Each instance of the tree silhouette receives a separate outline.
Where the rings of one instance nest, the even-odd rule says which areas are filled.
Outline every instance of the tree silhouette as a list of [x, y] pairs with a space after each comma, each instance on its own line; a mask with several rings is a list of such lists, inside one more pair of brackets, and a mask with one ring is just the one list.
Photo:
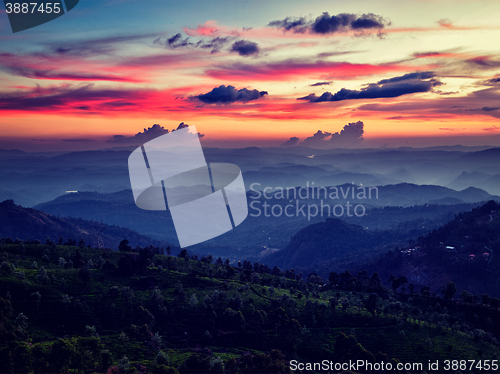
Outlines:
[[445, 287], [442, 292], [445, 299], [450, 300], [454, 297], [457, 291], [457, 290], [456, 286], [454, 282], [449, 282]]
[[118, 248], [120, 252], [130, 252], [132, 251], [132, 247], [129, 245], [129, 241], [127, 239], [123, 239], [120, 243]]

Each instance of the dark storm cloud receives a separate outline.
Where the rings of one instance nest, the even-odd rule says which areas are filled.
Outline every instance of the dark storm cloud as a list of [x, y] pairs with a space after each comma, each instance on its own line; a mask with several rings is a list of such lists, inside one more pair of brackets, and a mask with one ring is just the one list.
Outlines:
[[170, 48], [178, 48], [182, 47], [191, 46], [195, 44], [190, 42], [189, 41], [189, 37], [182, 39], [182, 35], [179, 33], [178, 33], [167, 40], [166, 45]]
[[249, 56], [253, 55], [258, 54], [259, 50], [257, 43], [246, 40], [242, 40], [235, 42], [232, 46], [230, 50], [232, 52], [237, 52], [239, 55], [244, 56]]
[[322, 86], [329, 85], [334, 81], [326, 81], [324, 82], [318, 82], [310, 85], [311, 87]]
[[172, 131], [179, 130], [190, 126], [188, 125], [183, 122], [181, 122], [175, 130]]
[[419, 73], [412, 73], [397, 77], [382, 80], [376, 83], [372, 83], [360, 90], [352, 90], [343, 88], [334, 94], [330, 92], [325, 92], [319, 97], [314, 94], [310, 94], [304, 97], [297, 99], [312, 102], [338, 101], [356, 99], [367, 99], [382, 98], [397, 97], [408, 94], [431, 91], [433, 88], [442, 84], [439, 80], [432, 78], [436, 75], [431, 72], [421, 72]]
[[221, 50], [226, 44], [232, 40], [234, 40], [234, 37], [216, 37], [206, 42], [202, 40], [197, 43], [196, 46], [200, 48], [207, 49], [211, 49], [211, 53], [215, 53]]
[[324, 12], [323, 15], [318, 17], [311, 26], [311, 30], [315, 33], [320, 34], [331, 34], [336, 32], [343, 31], [347, 30], [352, 23], [356, 20], [356, 16], [353, 14], [349, 14], [343, 13], [338, 15], [334, 15], [330, 16], [328, 12]]
[[380, 29], [385, 27], [385, 22], [383, 18], [372, 13], [368, 13], [370, 14], [365, 14], [353, 21], [351, 24], [352, 29], [356, 30], [357, 29], [372, 29], [376, 28]]
[[229, 86], [222, 85], [213, 89], [208, 93], [199, 95], [194, 97], [207, 104], [212, 104], [217, 103], [224, 104], [228, 104], [236, 102], [247, 102], [252, 100], [256, 100], [268, 94], [267, 91], [249, 90], [245, 88], [238, 90], [233, 86], [229, 85]]
[[283, 29], [284, 31], [305, 32], [309, 28], [310, 24], [304, 17], [286, 17], [285, 19], [272, 21], [267, 26]]
[[300, 138], [296, 137], [291, 137], [291, 138], [282, 144], [281, 143], [281, 147], [289, 147], [297, 145], [298, 141], [299, 143]]
[[500, 77], [498, 78], [494, 78], [488, 81], [487, 83], [490, 84], [497, 85], [495, 84], [500, 83]]
[[321, 16], [317, 17], [314, 21], [309, 21], [302, 17], [288, 17], [282, 20], [276, 20], [269, 23], [268, 26], [278, 28], [284, 31], [291, 31], [295, 33], [303, 33], [308, 32], [318, 34], [331, 34], [353, 30], [358, 31], [370, 30], [375, 29], [382, 30], [385, 26], [390, 25], [390, 21], [372, 13], [364, 14], [360, 16], [355, 14], [345, 13], [330, 16], [328, 12], [324, 12]]
[[152, 43], [157, 44], [164, 44], [166, 48], [175, 49], [185, 47], [199, 48], [206, 49], [210, 49], [212, 53], [216, 53], [226, 46], [229, 42], [233, 41], [237, 38], [232, 36], [222, 37], [215, 37], [207, 40], [203, 39], [199, 39], [198, 41], [191, 41], [190, 37], [183, 38], [182, 33], [178, 33], [173, 36], [169, 38], [164, 42], [159, 37]]
[[178, 42], [182, 37], [183, 36], [179, 33], [177, 33], [177, 34], [167, 40], [168, 45], [172, 46], [173, 44], [174, 46], [176, 42]]
[[430, 71], [425, 71], [427, 72], [419, 72], [404, 74], [406, 75], [391, 78], [382, 80], [376, 83], [378, 84], [382, 84], [398, 82], [410, 80], [422, 80], [434, 78], [436, 75], [435, 73]]

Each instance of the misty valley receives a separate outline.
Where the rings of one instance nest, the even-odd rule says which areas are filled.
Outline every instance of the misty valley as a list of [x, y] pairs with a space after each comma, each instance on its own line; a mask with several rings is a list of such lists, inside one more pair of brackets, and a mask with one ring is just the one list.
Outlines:
[[[480, 149], [463, 147], [323, 150], [296, 147], [284, 148], [206, 149], [207, 162], [238, 162], [242, 169], [249, 209], [245, 221], [230, 232], [187, 248], [180, 248], [170, 211], [140, 210], [134, 203], [127, 170], [128, 148], [60, 154], [1, 151], [2, 186], [0, 207], [2, 327], [1, 358], [10, 372], [58, 372], [71, 371], [100, 372], [112, 366], [118, 371], [181, 373], [216, 372], [290, 372], [289, 359], [312, 363], [327, 357], [339, 363], [355, 356], [371, 364], [423, 362], [430, 358], [479, 360], [483, 357], [499, 357], [500, 210], [497, 180], [500, 172], [499, 148]], [[371, 372], [362, 366], [356, 372]]]

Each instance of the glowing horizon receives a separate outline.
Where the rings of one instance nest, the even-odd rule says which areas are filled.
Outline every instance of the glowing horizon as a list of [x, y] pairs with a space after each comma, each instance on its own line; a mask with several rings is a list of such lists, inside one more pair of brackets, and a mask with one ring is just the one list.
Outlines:
[[[480, 8], [465, 1], [408, 1], [404, 7], [392, 0], [340, 2], [334, 6], [324, 0], [309, 4], [291, 0], [285, 8], [274, 2], [253, 7], [221, 1], [209, 6], [193, 0], [191, 7], [164, 2], [144, 3], [140, 6], [125, 2], [109, 3], [83, 2], [66, 16], [33, 29], [12, 35], [3, 10], [0, 14], [0, 147], [34, 150], [96, 149], [111, 146], [115, 135], [131, 137], [156, 123], [170, 130], [182, 122], [195, 125], [204, 134], [203, 143], [212, 146], [232, 147], [254, 145], [278, 146], [292, 137], [300, 138], [299, 144], [319, 130], [330, 133], [340, 132], [347, 123], [364, 122], [364, 140], [346, 147], [398, 146], [412, 143], [421, 146], [438, 143], [500, 146], [500, 57], [495, 42], [500, 36], [498, 17], [500, 5], [497, 1], [482, 0]], [[116, 16], [106, 24], [104, 19], [111, 12]], [[229, 10], [221, 15], [221, 5]]]

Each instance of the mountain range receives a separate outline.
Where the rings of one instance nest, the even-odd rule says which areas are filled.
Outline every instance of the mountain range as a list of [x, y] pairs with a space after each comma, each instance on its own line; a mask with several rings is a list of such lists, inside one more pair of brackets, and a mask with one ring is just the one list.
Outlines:
[[86, 246], [101, 247], [117, 250], [119, 244], [123, 239], [127, 239], [132, 247], [154, 245], [158, 247], [162, 246], [166, 247], [168, 243], [152, 239], [129, 229], [99, 222], [86, 220], [79, 218], [57, 217], [33, 208], [26, 208], [15, 204], [13, 200], [7, 200], [0, 203], [0, 237], [25, 240], [29, 239], [34, 240], [39, 239], [42, 243], [48, 238], [55, 242], [62, 238], [65, 242], [70, 239], [74, 239], [78, 243], [80, 239], [84, 240]]

